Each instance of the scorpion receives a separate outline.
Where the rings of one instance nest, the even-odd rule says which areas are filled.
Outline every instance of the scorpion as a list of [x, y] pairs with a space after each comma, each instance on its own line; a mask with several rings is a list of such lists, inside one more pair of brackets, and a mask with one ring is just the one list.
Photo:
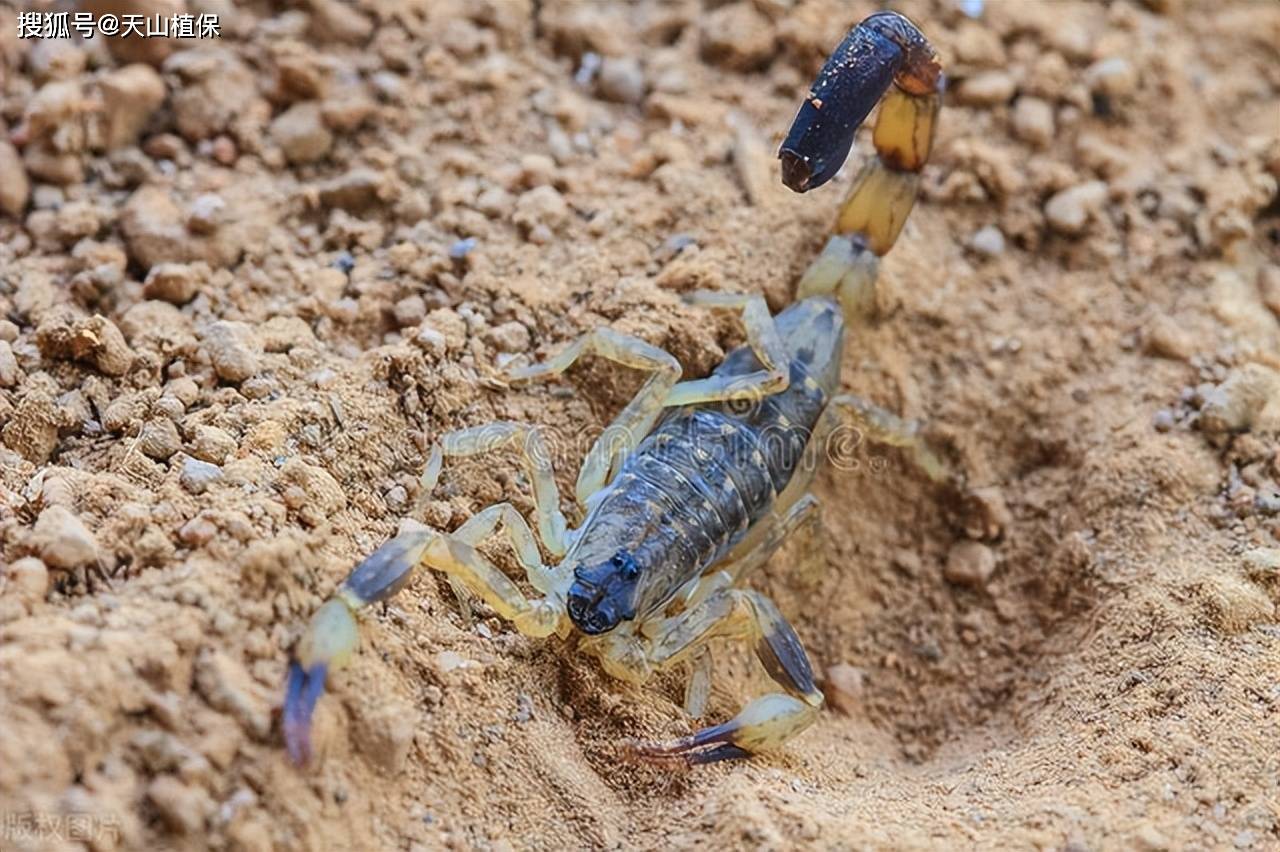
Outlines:
[[[832, 180], [847, 158], [857, 128], [880, 101], [872, 136], [875, 151], [851, 186], [825, 248], [802, 275], [794, 303], [773, 317], [762, 295], [696, 292], [686, 298], [693, 304], [740, 311], [747, 344], [731, 351], [708, 377], [683, 381], [677, 358], [649, 343], [602, 326], [592, 330], [548, 360], [507, 371], [513, 382], [554, 377], [590, 354], [649, 374], [636, 394], [589, 450], [576, 481], [576, 499], [584, 518], [575, 530], [567, 524], [542, 432], [534, 425], [503, 421], [447, 433], [431, 448], [422, 478], [424, 496], [434, 489], [445, 459], [518, 449], [532, 487], [535, 530], [509, 501], [486, 507], [450, 533], [409, 524], [356, 566], [314, 614], [290, 661], [282, 723], [288, 754], [298, 766], [311, 760], [311, 717], [330, 673], [348, 663], [359, 645], [356, 612], [400, 592], [419, 565], [444, 573], [464, 601], [475, 595], [527, 637], [582, 635], [579, 647], [596, 657], [608, 675], [638, 684], [674, 667], [687, 666], [685, 709], [700, 719], [711, 687], [710, 641], [746, 640], [779, 690], [751, 700], [734, 718], [668, 742], [630, 742], [627, 754], [650, 762], [697, 764], [744, 758], [775, 749], [814, 723], [824, 700], [799, 637], [770, 598], [742, 585], [819, 507], [809, 488], [817, 466], [801, 464], [846, 415], [872, 440], [901, 449], [933, 479], [945, 478], [944, 466], [912, 424], [861, 398], [838, 392], [845, 325], [866, 318], [881, 258], [892, 247], [916, 199], [921, 171], [930, 152], [945, 82], [936, 52], [914, 23], [896, 12], [877, 12], [856, 25], [826, 61], [779, 151], [783, 184], [801, 194]], [[492, 534], [505, 538], [536, 594], [529, 595], [478, 548]]]

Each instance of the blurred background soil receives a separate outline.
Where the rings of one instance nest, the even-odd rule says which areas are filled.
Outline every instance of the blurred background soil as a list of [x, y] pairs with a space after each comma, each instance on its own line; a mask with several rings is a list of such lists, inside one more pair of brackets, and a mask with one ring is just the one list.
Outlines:
[[[219, 14], [219, 41], [18, 40], [16, 13], [69, 6], [0, 7], [0, 723], [0, 848], [758, 848], [1276, 848], [1280, 843], [1280, 268], [1280, 5], [1272, 2], [1013, 2], [896, 2], [938, 45], [952, 82], [921, 200], [884, 267], [876, 320], [849, 337], [845, 386], [922, 421], [974, 490], [960, 499], [937, 491], [890, 449], [856, 446], [847, 470], [821, 473], [822, 529], [789, 545], [753, 583], [777, 600], [810, 649], [831, 700], [819, 722], [777, 757], [679, 774], [619, 764], [621, 741], [687, 733], [678, 677], [639, 690], [610, 680], [566, 642], [526, 640], [482, 608], [468, 625], [441, 579], [427, 574], [365, 620], [363, 650], [317, 709], [317, 766], [300, 773], [286, 762], [277, 721], [287, 655], [310, 614], [355, 561], [385, 539], [416, 501], [424, 450], [441, 431], [503, 418], [541, 423], [553, 434], [562, 493], [570, 495], [580, 454], [637, 385], [638, 377], [595, 362], [552, 384], [507, 389], [496, 368], [547, 354], [586, 329], [606, 323], [672, 350], [690, 375], [704, 375], [741, 336], [734, 319], [684, 307], [678, 294], [697, 287], [764, 293], [779, 310], [823, 239], [853, 172], [804, 197], [781, 188], [773, 154], [823, 57], [876, 3], [841, 0], [579, 2], [560, 0], [303, 0], [290, 4], [197, 0], [101, 0], [93, 12]], [[419, 518], [448, 529], [498, 498], [530, 505], [514, 458], [451, 466]], [[739, 647], [722, 649], [710, 715], [722, 720], [763, 686], [763, 674]]]

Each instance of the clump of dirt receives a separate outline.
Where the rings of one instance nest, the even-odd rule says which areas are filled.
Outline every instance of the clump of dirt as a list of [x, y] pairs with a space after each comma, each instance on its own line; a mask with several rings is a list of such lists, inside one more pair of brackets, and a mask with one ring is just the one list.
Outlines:
[[[559, 384], [507, 388], [497, 372], [604, 322], [673, 351], [689, 375], [704, 375], [740, 337], [733, 320], [683, 306], [678, 294], [693, 287], [762, 292], [779, 309], [818, 249], [853, 170], [803, 198], [781, 188], [772, 154], [823, 56], [874, 3], [827, 0], [609, 4], [527, 0], [268, 4], [134, 0], [90, 5], [143, 15], [172, 7], [221, 14], [222, 39], [181, 43], [18, 39], [14, 12], [0, 16], [0, 561], [0, 846], [315, 848], [802, 846], [1272, 847], [1278, 843], [1280, 420], [1280, 8], [1270, 4], [992, 2], [975, 18], [948, 0], [895, 3], [937, 43], [952, 83], [921, 200], [883, 269], [876, 321], [850, 335], [845, 385], [927, 426], [970, 487], [961, 500], [937, 491], [892, 451], [867, 445], [816, 481], [824, 519], [815, 541], [792, 543], [756, 581], [797, 625], [837, 706], [777, 757], [677, 774], [617, 764], [621, 740], [687, 732], [675, 679], [637, 690], [610, 680], [563, 641], [529, 641], [481, 608], [468, 623], [438, 577], [424, 576], [364, 621], [364, 649], [317, 709], [317, 767], [291, 768], [280, 743], [278, 714], [287, 653], [316, 605], [417, 503], [424, 451], [440, 432], [504, 417], [548, 427], [566, 496], [584, 448], [635, 387], [636, 377], [590, 363]], [[514, 458], [450, 468], [422, 518], [449, 529], [495, 499], [531, 508]], [[724, 649], [709, 712], [722, 720], [761, 687], [761, 675], [741, 649]]]

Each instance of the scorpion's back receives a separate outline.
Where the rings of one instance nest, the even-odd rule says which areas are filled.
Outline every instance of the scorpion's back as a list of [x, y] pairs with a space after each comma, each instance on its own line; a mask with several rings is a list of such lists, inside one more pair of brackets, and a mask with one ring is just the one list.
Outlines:
[[[775, 318], [775, 324], [788, 349], [790, 381], [785, 391], [756, 399], [687, 406], [670, 411], [633, 452], [584, 525], [577, 549], [580, 556], [615, 554], [635, 565], [634, 613], [639, 616], [664, 604], [681, 586], [721, 558], [769, 509], [803, 462], [808, 441], [837, 383], [844, 322], [836, 302], [820, 298], [799, 301]], [[763, 369], [750, 348], [745, 346], [731, 351], [714, 373], [721, 376], [745, 375]]]

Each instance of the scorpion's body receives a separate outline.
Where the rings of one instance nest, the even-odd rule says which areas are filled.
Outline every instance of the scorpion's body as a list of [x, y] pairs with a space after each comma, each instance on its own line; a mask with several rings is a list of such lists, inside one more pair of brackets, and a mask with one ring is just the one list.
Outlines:
[[[674, 667], [690, 668], [686, 707], [698, 717], [707, 696], [712, 639], [747, 639], [780, 691], [758, 697], [731, 720], [667, 744], [638, 746], [634, 753], [649, 760], [678, 759], [692, 764], [744, 757], [776, 747], [814, 722], [823, 700], [800, 640], [771, 600], [740, 582], [767, 560], [818, 504], [806, 490], [837, 413], [852, 413], [866, 437], [905, 448], [935, 477], [941, 468], [911, 429], [889, 413], [838, 391], [845, 322], [865, 315], [881, 255], [890, 249], [911, 209], [932, 140], [943, 82], [934, 52], [914, 25], [896, 13], [882, 11], [855, 27], [825, 65], [781, 148], [783, 182], [800, 193], [834, 177], [862, 120], [883, 96], [872, 139], [877, 152], [854, 182], [826, 248], [801, 279], [797, 301], [775, 318], [759, 294], [694, 293], [691, 302], [741, 309], [748, 344], [731, 352], [709, 377], [677, 383], [682, 369], [674, 357], [648, 343], [601, 326], [549, 359], [508, 373], [519, 380], [560, 375], [585, 354], [594, 354], [648, 373], [646, 382], [588, 454], [577, 479], [577, 502], [585, 517], [576, 529], [568, 529], [542, 434], [536, 426], [503, 421], [443, 435], [427, 460], [423, 493], [431, 493], [445, 457], [472, 456], [505, 447], [520, 449], [533, 488], [535, 528], [508, 502], [490, 506], [450, 533], [420, 527], [404, 530], [360, 563], [316, 614], [294, 653], [284, 711], [284, 736], [295, 761], [309, 758], [310, 715], [330, 671], [344, 665], [359, 644], [355, 612], [400, 591], [419, 564], [443, 572], [462, 597], [477, 596], [525, 635], [541, 637], [578, 630], [608, 673], [637, 682]], [[529, 594], [488, 559], [478, 546], [496, 533], [505, 536], [536, 594]]]
[[[794, 303], [773, 319], [786, 351], [789, 382], [784, 390], [744, 404], [737, 401], [702, 403], [671, 409], [626, 460], [616, 478], [597, 497], [565, 559], [579, 565], [606, 565], [617, 553], [626, 553], [637, 567], [632, 582], [612, 582], [613, 595], [582, 577], [570, 592], [568, 613], [582, 631], [592, 635], [613, 627], [621, 618], [642, 620], [661, 610], [678, 592], [722, 560], [756, 523], [767, 517], [804, 458], [807, 444], [838, 385], [844, 323], [839, 305], [832, 298], [814, 297]], [[712, 376], [723, 379], [750, 375], [763, 369], [750, 345], [731, 351]]]

